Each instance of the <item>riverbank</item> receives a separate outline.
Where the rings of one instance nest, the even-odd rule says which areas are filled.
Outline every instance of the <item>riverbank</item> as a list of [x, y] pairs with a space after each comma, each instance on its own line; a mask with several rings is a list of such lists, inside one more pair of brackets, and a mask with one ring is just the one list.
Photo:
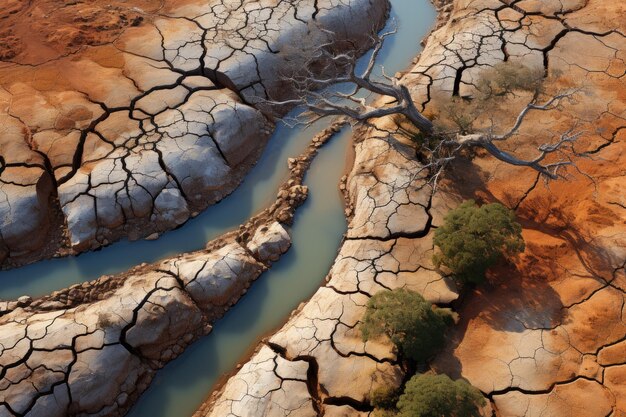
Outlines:
[[[307, 188], [301, 184], [305, 174], [319, 148], [339, 131], [343, 122], [337, 122], [317, 135], [303, 154], [289, 161], [291, 174], [278, 191], [276, 202], [236, 230], [208, 243], [205, 250], [179, 256], [150, 265], [143, 265], [118, 276], [107, 277], [34, 300], [22, 300], [6, 304], [0, 322], [4, 349], [0, 356], [5, 368], [22, 376], [19, 381], [3, 387], [6, 403], [3, 407], [7, 412], [28, 415], [64, 416], [67, 412], [113, 416], [123, 415], [148, 386], [156, 371], [175, 358], [189, 345], [210, 331], [213, 324], [244, 294], [251, 283], [289, 248], [291, 240], [287, 231], [296, 209], [307, 197]], [[36, 372], [43, 367], [57, 370], [52, 373]], [[30, 384], [39, 387], [35, 392], [24, 388]]]
[[[417, 63], [402, 79], [426, 110], [436, 90], [463, 95], [471, 93], [471, 84], [486, 69], [503, 59], [545, 65], [549, 73], [563, 71], [558, 81], [563, 87], [585, 78], [591, 93], [561, 115], [552, 114], [528, 123], [514, 146], [532, 150], [535, 144], [550, 140], [549, 129], [564, 131], [571, 122], [604, 126], [602, 130], [580, 128], [590, 133], [579, 144], [594, 160], [579, 159], [578, 166], [596, 180], [572, 171], [569, 182], [556, 182], [544, 189], [534, 172], [502, 165], [484, 155], [456, 162], [433, 199], [420, 178], [409, 180], [402, 173], [417, 171], [410, 144], [394, 133], [395, 123], [384, 120], [355, 138], [355, 165], [345, 183], [350, 223], [347, 236], [325, 286], [295, 312], [285, 326], [258, 346], [256, 354], [196, 413], [195, 417], [230, 415], [364, 416], [370, 414], [369, 393], [378, 386], [398, 384], [400, 377], [391, 345], [361, 342], [356, 326], [369, 294], [386, 288], [409, 287], [435, 302], [448, 303], [455, 297], [429, 264], [432, 247], [428, 233], [431, 225], [440, 224], [443, 214], [463, 199], [472, 197], [485, 202], [499, 201], [519, 212], [528, 248], [515, 267], [494, 271], [494, 285], [468, 295], [460, 307], [461, 321], [453, 333], [448, 347], [434, 363], [435, 368], [456, 377], [466, 377], [490, 398], [497, 416], [529, 416], [547, 408], [553, 416], [601, 416], [624, 412], [622, 391], [624, 322], [619, 320], [624, 302], [624, 219], [616, 185], [623, 183], [623, 126], [618, 115], [623, 114], [623, 61], [612, 52], [626, 50], [621, 33], [613, 30], [621, 5], [602, 6], [596, 2], [558, 6], [533, 4], [505, 6], [498, 2], [483, 1], [470, 7], [459, 1], [445, 8], [450, 20], [432, 33]], [[595, 53], [579, 54], [579, 48], [593, 48]], [[516, 112], [515, 103], [503, 111]], [[601, 337], [592, 335], [603, 328]]]
[[[309, 59], [306, 52], [295, 55], [287, 39], [301, 38], [303, 50], [330, 36], [338, 49], [364, 52], [369, 44], [367, 33], [385, 22], [388, 3], [356, 0], [340, 4], [303, 1], [297, 3], [283, 2], [268, 6], [227, 5], [175, 0], [156, 2], [149, 0], [133, 9], [122, 3], [85, 5], [79, 2], [56, 9], [50, 0], [38, 0], [28, 4], [11, 4], [5, 12], [6, 36], [15, 41], [3, 46], [0, 64], [0, 118], [3, 128], [0, 137], [0, 190], [5, 197], [0, 203], [0, 268], [9, 269], [52, 257], [72, 255], [106, 246], [120, 239], [156, 238], [164, 231], [175, 229], [232, 192], [259, 157], [274, 127], [262, 100], [287, 98], [293, 91], [282, 80], [281, 72], [294, 71]], [[51, 28], [51, 21], [60, 28], [57, 34]], [[26, 34], [29, 25], [37, 29]]]
[[324, 286], [294, 312], [283, 327], [260, 344], [252, 357], [222, 386], [217, 388], [193, 417], [233, 415], [242, 416], [264, 415], [333, 416], [364, 416], [370, 414], [369, 395], [375, 388], [401, 383], [402, 373], [391, 345], [383, 342], [362, 343], [356, 326], [369, 296], [379, 290], [402, 287], [419, 291], [434, 303], [448, 304], [458, 297], [454, 283], [438, 274], [431, 262], [432, 246], [431, 225], [440, 223], [443, 207], [448, 203], [439, 198], [433, 202], [431, 190], [422, 177], [416, 177], [412, 174], [420, 169], [415, 157], [414, 143], [393, 135], [394, 125], [383, 123], [375, 127], [359, 128], [354, 137], [354, 162], [348, 176], [339, 184], [344, 193], [349, 226], [341, 248]]

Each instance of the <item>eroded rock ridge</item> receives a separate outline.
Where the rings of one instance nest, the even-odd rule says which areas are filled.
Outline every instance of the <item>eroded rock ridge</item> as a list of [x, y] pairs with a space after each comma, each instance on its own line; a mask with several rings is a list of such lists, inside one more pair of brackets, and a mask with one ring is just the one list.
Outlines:
[[275, 203], [238, 228], [208, 243], [204, 250], [182, 255], [149, 265], [141, 265], [122, 274], [102, 277], [94, 281], [76, 285], [35, 300], [24, 298], [4, 304], [0, 316], [0, 416], [60, 417], [65, 416], [122, 416], [148, 386], [156, 371], [183, 352], [188, 345], [210, 332], [212, 324], [234, 305], [256, 278], [290, 248], [291, 240], [288, 230], [296, 210], [306, 199], [308, 190], [301, 182], [318, 149], [340, 129], [342, 122], [337, 122], [317, 135], [302, 155], [290, 161], [290, 176], [280, 187]]
[[[281, 76], [304, 62], [307, 41], [315, 46], [323, 29], [338, 49], [366, 48], [368, 32], [385, 21], [387, 1], [281, 1], [209, 2], [187, 1], [143, 2], [131, 8], [119, 2], [88, 5], [81, 1], [57, 7], [44, 0], [29, 5], [13, 2], [1, 13], [10, 33], [0, 66], [0, 259], [6, 268], [54, 255], [62, 255], [96, 248], [124, 237], [135, 239], [174, 228], [233, 191], [256, 159], [274, 128], [269, 119], [252, 105], [262, 99], [287, 97], [290, 91]], [[31, 24], [32, 34], [17, 23], [29, 18], [45, 20]], [[58, 31], [53, 31], [45, 19], [58, 23]], [[303, 39], [296, 49], [292, 39]]]

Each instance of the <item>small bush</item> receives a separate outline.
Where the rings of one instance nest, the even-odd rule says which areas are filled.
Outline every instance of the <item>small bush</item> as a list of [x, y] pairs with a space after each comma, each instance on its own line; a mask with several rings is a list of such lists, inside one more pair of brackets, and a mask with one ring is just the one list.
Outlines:
[[440, 349], [444, 341], [444, 332], [447, 326], [453, 322], [452, 316], [448, 310], [438, 309], [424, 299], [420, 294], [402, 289], [390, 291], [383, 291], [376, 294], [368, 301], [367, 309], [361, 325], [362, 336], [364, 341], [385, 334], [396, 346], [401, 357], [420, 363], [424, 362]]
[[435, 128], [436, 134], [443, 135], [452, 131], [456, 131], [461, 134], [468, 134], [476, 129], [474, 124], [484, 110], [484, 103], [479, 103], [475, 100], [467, 100], [457, 96], [456, 97], [450, 96], [448, 92], [434, 91], [432, 94], [432, 102], [429, 115], [433, 122]]
[[545, 88], [544, 67], [529, 67], [517, 62], [501, 62], [482, 72], [474, 84], [476, 90], [469, 96], [452, 96], [449, 91], [431, 91], [431, 102], [426, 113], [433, 121], [436, 131], [440, 134], [455, 132], [462, 134], [468, 134], [475, 132], [477, 128], [485, 128], [491, 119], [499, 120], [497, 116], [502, 107], [504, 100], [520, 93], [540, 94]]
[[483, 72], [476, 86], [479, 93], [477, 98], [482, 101], [491, 99], [495, 97], [502, 97], [508, 94], [512, 94], [516, 91], [539, 92], [542, 90], [544, 83], [544, 68], [536, 66], [534, 67], [528, 67], [519, 63], [507, 62], [500, 62], [490, 69]]
[[444, 374], [435, 375], [417, 374], [408, 381], [402, 394], [397, 404], [397, 417], [481, 417], [480, 408], [485, 405], [485, 399], [479, 391], [464, 380], [458, 380], [454, 381]]
[[447, 214], [444, 219], [444, 224], [435, 231], [434, 244], [439, 247], [440, 253], [435, 254], [433, 261], [438, 267], [444, 265], [451, 269], [458, 279], [466, 282], [481, 283], [484, 279], [486, 270], [506, 255], [522, 252], [525, 246], [521, 233], [522, 227], [516, 222], [514, 213], [510, 210], [498, 203], [488, 204], [478, 207], [473, 200], [468, 200]]

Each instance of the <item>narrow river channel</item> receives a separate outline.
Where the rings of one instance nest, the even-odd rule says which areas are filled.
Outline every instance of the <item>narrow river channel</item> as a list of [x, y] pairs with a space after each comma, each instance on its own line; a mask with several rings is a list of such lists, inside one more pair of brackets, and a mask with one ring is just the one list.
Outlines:
[[[336, 186], [344, 170], [351, 129], [345, 129], [324, 146], [314, 161], [304, 181], [310, 188], [309, 198], [297, 212], [292, 234], [293, 244], [290, 250], [267, 272], [256, 281], [245, 296], [215, 326], [211, 334], [191, 346], [182, 355], [159, 372], [152, 384], [127, 416], [133, 417], [190, 417], [210, 392], [212, 387], [224, 373], [230, 372], [261, 336], [267, 334], [280, 325], [297, 305], [315, 292], [332, 265], [346, 227], [343, 211], [343, 202]], [[379, 59], [386, 72], [392, 74], [407, 67], [420, 50], [420, 42], [433, 24], [436, 14], [428, 0], [392, 0], [392, 17], [398, 26], [398, 33], [387, 41]], [[294, 139], [303, 147], [311, 132], [297, 132], [281, 128], [276, 133], [266, 153], [271, 152], [281, 153], [279, 163], [284, 165], [285, 157], [281, 146], [292, 148], [290, 155], [297, 154], [292, 144], [283, 143]], [[273, 199], [274, 192], [267, 191]]]
[[[152, 384], [128, 415], [134, 417], [188, 417], [195, 411], [220, 376], [230, 371], [259, 338], [280, 325], [297, 305], [311, 295], [321, 284], [333, 261], [346, 228], [342, 201], [336, 186], [345, 167], [351, 132], [349, 127], [320, 150], [305, 180], [310, 189], [309, 198], [297, 212], [292, 234], [293, 244], [288, 253], [254, 283], [246, 295], [215, 326], [211, 334], [191, 346], [182, 355], [159, 372]], [[49, 260], [25, 267], [0, 273], [0, 299], [13, 299], [24, 294], [37, 296], [106, 274], [118, 273], [142, 262], [153, 262], [165, 257], [202, 248], [207, 241], [239, 225], [273, 202], [279, 185], [287, 175], [287, 158], [298, 155], [308, 144], [311, 137], [327, 125], [328, 120], [306, 130], [278, 126], [260, 160], [237, 190], [223, 201], [211, 207], [179, 229], [167, 233], [155, 241], [119, 242], [101, 250], [76, 257]], [[397, 25], [398, 33], [387, 40], [378, 61], [389, 75], [408, 67], [420, 49], [420, 42], [432, 26], [436, 13], [428, 0], [392, 0], [391, 23]]]

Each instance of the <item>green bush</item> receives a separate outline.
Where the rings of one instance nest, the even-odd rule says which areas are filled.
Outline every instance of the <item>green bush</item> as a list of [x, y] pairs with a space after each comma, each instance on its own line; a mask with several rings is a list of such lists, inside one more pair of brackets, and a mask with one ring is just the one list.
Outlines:
[[447, 214], [444, 219], [444, 225], [435, 230], [434, 243], [441, 251], [433, 256], [433, 260], [436, 266], [444, 265], [452, 270], [456, 278], [462, 281], [479, 283], [484, 280], [486, 270], [506, 255], [522, 252], [525, 246], [521, 233], [522, 227], [516, 222], [514, 213], [499, 203], [488, 204], [478, 207], [473, 200], [468, 200]]
[[383, 291], [376, 294], [368, 301], [367, 309], [361, 325], [362, 336], [364, 341], [382, 335], [386, 335], [398, 349], [400, 356], [419, 363], [427, 360], [441, 347], [444, 341], [444, 332], [447, 326], [453, 322], [451, 313], [445, 309], [438, 309], [424, 299], [420, 294], [402, 289], [390, 291]]
[[397, 417], [481, 417], [480, 409], [485, 403], [485, 399], [479, 391], [464, 380], [458, 380], [454, 381], [444, 374], [435, 375], [417, 374], [408, 381], [402, 394], [397, 404]]

